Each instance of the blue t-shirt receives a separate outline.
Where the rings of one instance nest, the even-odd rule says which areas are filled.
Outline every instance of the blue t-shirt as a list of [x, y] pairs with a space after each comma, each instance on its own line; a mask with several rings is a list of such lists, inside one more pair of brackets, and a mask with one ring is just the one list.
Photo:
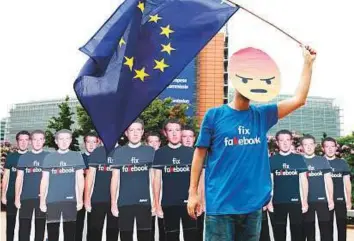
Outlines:
[[91, 154], [88, 159], [88, 163], [89, 167], [92, 167], [96, 169], [96, 174], [94, 179], [94, 183], [92, 188], [91, 203], [110, 203], [110, 186], [112, 174], [112, 170], [111, 166], [113, 163], [113, 154], [116, 149], [111, 152], [107, 156], [105, 148], [102, 146], [95, 149]]
[[118, 206], [139, 205], [151, 205], [150, 192], [150, 170], [154, 157], [155, 152], [153, 148], [149, 146], [142, 145], [136, 148], [132, 148], [126, 145], [116, 150], [113, 157], [114, 161], [114, 168], [120, 169], [120, 178], [119, 191]]
[[170, 206], [183, 206], [187, 205], [189, 185], [190, 183], [190, 173], [193, 156], [194, 149], [189, 147], [182, 146], [178, 148], [174, 149], [167, 145], [157, 150], [155, 156], [153, 164], [153, 169], [158, 169], [162, 171], [162, 195], [161, 204], [163, 207]]
[[17, 169], [23, 171], [24, 173], [22, 189], [21, 196], [21, 200], [35, 199], [39, 199], [40, 189], [40, 184], [42, 176], [42, 168], [41, 168], [44, 158], [50, 153], [43, 151], [37, 154], [32, 152], [28, 152], [22, 155], [19, 159]]
[[55, 152], [48, 154], [43, 161], [43, 171], [49, 171], [49, 182], [46, 203], [68, 202], [76, 202], [76, 171], [78, 170], [85, 169], [85, 165], [81, 153], [73, 151], [70, 151], [66, 153], [61, 153]]
[[276, 104], [264, 105], [258, 107], [251, 105], [248, 110], [240, 111], [233, 109], [227, 105], [208, 110], [203, 120], [196, 146], [201, 147], [208, 148], [208, 154], [206, 162], [205, 178], [206, 196], [206, 213], [210, 215], [241, 214], [249, 213], [260, 209], [270, 200], [271, 188], [270, 168], [268, 154], [267, 137], [266, 135], [268, 130], [277, 123], [278, 117], [278, 109]]
[[344, 184], [343, 177], [347, 175], [350, 175], [350, 171], [349, 166], [346, 161], [342, 159], [337, 158], [333, 160], [329, 160], [329, 163], [332, 169], [332, 177], [334, 189], [334, 201], [337, 202], [346, 202], [345, 197]]
[[309, 171], [308, 173], [309, 187], [308, 202], [327, 202], [326, 189], [325, 185], [324, 174], [329, 173], [331, 172], [331, 168], [326, 158], [325, 158], [321, 156], [315, 156], [312, 158], [304, 158]]
[[15, 196], [15, 184], [16, 180], [17, 168], [18, 161], [21, 155], [24, 155], [17, 152], [12, 152], [14, 153], [8, 153], [5, 163], [4, 168], [9, 170], [10, 171], [9, 176], [8, 186], [7, 189], [6, 198], [9, 200], [14, 200]]
[[271, 170], [273, 174], [274, 189], [273, 190], [273, 204], [288, 203], [300, 203], [301, 201], [299, 179], [299, 174], [307, 171], [307, 167], [304, 160], [302, 155], [292, 153], [286, 156], [278, 154], [275, 155], [270, 158]]

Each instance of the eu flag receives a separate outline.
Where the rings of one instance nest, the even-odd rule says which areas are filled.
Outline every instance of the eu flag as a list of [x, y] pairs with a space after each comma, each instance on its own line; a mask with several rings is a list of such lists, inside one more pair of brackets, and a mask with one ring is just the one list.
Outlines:
[[97, 131], [107, 150], [111, 150], [123, 132], [140, 114], [171, 82], [211, 39], [222, 27], [225, 23], [238, 9], [219, 0], [126, 0], [97, 32], [80, 50], [90, 57], [82, 69], [74, 84], [74, 90], [80, 102], [90, 116]]

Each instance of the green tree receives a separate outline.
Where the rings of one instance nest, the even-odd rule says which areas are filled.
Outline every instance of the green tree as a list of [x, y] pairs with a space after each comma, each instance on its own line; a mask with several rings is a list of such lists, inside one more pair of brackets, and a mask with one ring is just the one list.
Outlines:
[[[156, 132], [162, 134], [161, 132], [164, 123], [167, 119], [171, 118], [175, 118], [180, 120], [183, 125], [189, 125], [195, 129], [198, 133], [198, 126], [196, 118], [187, 117], [186, 112], [188, 107], [186, 104], [182, 104], [172, 105], [172, 99], [168, 98], [163, 100], [157, 98], [140, 114], [139, 118], [143, 120], [145, 124], [145, 132]], [[78, 123], [80, 127], [79, 131], [80, 135], [84, 135], [89, 132], [95, 129], [93, 124], [90, 118], [82, 106], [77, 107]], [[126, 138], [123, 134], [119, 142], [122, 145], [126, 143]], [[163, 136], [162, 138], [164, 142], [165, 141]]]
[[12, 146], [10, 142], [5, 141], [1, 141], [0, 144], [0, 166], [4, 166], [7, 155], [12, 152], [17, 151], [17, 147], [16, 146]]
[[[344, 158], [348, 163], [351, 169], [351, 174], [352, 178], [354, 175], [354, 131], [352, 134], [338, 139], [337, 141], [340, 146], [339, 152], [340, 152], [342, 158]], [[354, 204], [354, 179], [353, 177], [352, 179], [352, 201]]]
[[79, 134], [77, 130], [72, 130], [71, 126], [74, 124], [73, 117], [74, 114], [71, 109], [68, 102], [69, 102], [69, 98], [70, 97], [66, 96], [65, 101], [58, 105], [58, 106], [60, 110], [58, 117], [54, 116], [50, 118], [49, 123], [47, 127], [46, 134], [46, 146], [57, 149], [57, 145], [55, 143], [55, 138], [54, 136], [56, 132], [62, 129], [67, 129], [73, 131], [72, 142], [70, 146], [70, 150], [76, 151], [80, 151], [79, 144], [77, 139], [79, 135]]
[[81, 136], [85, 136], [84, 135], [95, 130], [95, 128], [90, 117], [86, 111], [82, 106], [77, 106], [77, 119], [79, 127], [78, 132]]
[[341, 149], [342, 157], [346, 159], [348, 163], [351, 167], [354, 172], [354, 131], [352, 134], [338, 139], [338, 143], [341, 147]]
[[194, 128], [194, 129], [198, 135], [199, 128], [197, 120], [195, 117], [189, 117], [185, 114], [187, 110], [189, 105], [183, 104], [172, 105], [172, 98], [167, 98], [163, 100], [159, 99], [155, 99], [141, 114], [139, 118], [143, 120], [145, 124], [145, 128], [146, 132], [153, 132], [160, 133], [162, 138], [162, 142], [165, 143], [166, 141], [163, 135], [162, 131], [164, 123], [167, 119], [178, 119], [182, 125], [188, 125]]

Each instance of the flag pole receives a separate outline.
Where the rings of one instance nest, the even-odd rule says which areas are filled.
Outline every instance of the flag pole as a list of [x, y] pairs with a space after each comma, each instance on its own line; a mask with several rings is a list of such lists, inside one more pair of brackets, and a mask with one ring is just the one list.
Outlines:
[[241, 5], [240, 5], [236, 3], [232, 1], [234, 0], [222, 0], [222, 2], [228, 3], [235, 7], [238, 7], [242, 9], [255, 17], [268, 24], [275, 28], [290, 38], [296, 42], [300, 45], [302, 46], [303, 45], [302, 42], [301, 42], [294, 37], [283, 30], [275, 25], [271, 23], [265, 19], [259, 16]]

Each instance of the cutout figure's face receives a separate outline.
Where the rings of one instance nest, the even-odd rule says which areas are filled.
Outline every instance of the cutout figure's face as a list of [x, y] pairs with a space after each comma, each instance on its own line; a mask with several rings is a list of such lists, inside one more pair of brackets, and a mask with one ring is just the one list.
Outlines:
[[251, 100], [259, 102], [267, 102], [275, 98], [279, 94], [280, 88], [280, 73], [276, 64], [269, 55], [260, 50], [249, 47], [238, 51], [232, 55], [229, 64], [229, 77], [234, 88], [244, 96]]

